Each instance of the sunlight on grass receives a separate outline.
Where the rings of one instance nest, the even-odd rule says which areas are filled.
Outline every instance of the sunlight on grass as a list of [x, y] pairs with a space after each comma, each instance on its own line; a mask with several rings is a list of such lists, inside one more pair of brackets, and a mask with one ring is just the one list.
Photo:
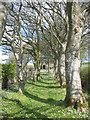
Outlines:
[[50, 118], [87, 118], [88, 116], [88, 112], [86, 113], [80, 113], [76, 112], [76, 110], [72, 108], [66, 107], [66, 105], [64, 101], [65, 97], [65, 89], [66, 88], [62, 89], [59, 87], [59, 83], [57, 84], [55, 84], [55, 82], [50, 75], [47, 74], [46, 76], [45, 74], [43, 75], [42, 73], [40, 81], [36, 82], [34, 82], [31, 80], [27, 80], [27, 83], [25, 87], [25, 91], [24, 94], [20, 95], [19, 93], [12, 89], [13, 90], [6, 90], [2, 92], [3, 105], [2, 114], [2, 118], [47, 118], [45, 119]]

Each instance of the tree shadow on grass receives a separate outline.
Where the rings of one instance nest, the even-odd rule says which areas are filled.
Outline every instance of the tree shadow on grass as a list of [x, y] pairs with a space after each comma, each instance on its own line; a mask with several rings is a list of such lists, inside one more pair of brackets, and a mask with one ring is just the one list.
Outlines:
[[[40, 98], [41, 97], [36, 96], [29, 93], [27, 91], [24, 92], [24, 94], [27, 97], [42, 103], [41, 102], [46, 104], [48, 104], [53, 106], [62, 106], [62, 107], [65, 107], [66, 104], [65, 104], [65, 102], [61, 100], [60, 101], [57, 101], [51, 98], [48, 98], [48, 99]], [[62, 101], [62, 102], [61, 101]]]
[[45, 82], [40, 80], [37, 82], [47, 84], [56, 84], [56, 82], [51, 83], [49, 82]]
[[28, 82], [27, 83], [38, 87], [49, 88], [60, 88], [60, 86], [46, 86], [35, 84], [33, 81], [32, 83]]
[[14, 88], [15, 87], [11, 87], [8, 89], [9, 91], [18, 92], [18, 89]]
[[[24, 110], [20, 110], [15, 113], [10, 114], [6, 113], [1, 115], [3, 116], [2, 120], [7, 120], [9, 117], [11, 119], [13, 116], [13, 119], [17, 120], [18, 119], [19, 120], [24, 118], [25, 120], [29, 118], [25, 117], [25, 114], [28, 114], [33, 113], [35, 116], [35, 118], [40, 120], [42, 118], [46, 118], [44, 119], [48, 120], [47, 116], [40, 113], [36, 111], [37, 107], [35, 110], [27, 108], [29, 107], [27, 106], [22, 105], [22, 104], [19, 100], [15, 99], [10, 99], [6, 97], [3, 97], [3, 99], [13, 102], [17, 103], [19, 105], [17, 106], [21, 106], [19, 107], [23, 109]], [[25, 110], [25, 113], [19, 117], [14, 117], [14, 115], [16, 115], [21, 112], [23, 112], [21, 111]], [[29, 117], [30, 119], [30, 120], [34, 119], [34, 116], [33, 118], [31, 117]]]

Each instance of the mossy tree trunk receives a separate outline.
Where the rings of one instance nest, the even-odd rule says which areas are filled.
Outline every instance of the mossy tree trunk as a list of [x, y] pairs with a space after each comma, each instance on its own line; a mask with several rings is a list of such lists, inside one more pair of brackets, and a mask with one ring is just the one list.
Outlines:
[[86, 101], [84, 96], [83, 96], [81, 83], [80, 74], [80, 44], [82, 32], [82, 29], [83, 23], [81, 19], [80, 20], [81, 14], [79, 10], [79, 7], [78, 2], [71, 2], [69, 3], [68, 1], [67, 6], [68, 18], [69, 30], [67, 43], [66, 52], [66, 56], [65, 60], [66, 68], [65, 67], [66, 71], [66, 96], [65, 100], [66, 102], [69, 106], [73, 106], [75, 108], [79, 111], [86, 111], [86, 110], [88, 106], [87, 102]]

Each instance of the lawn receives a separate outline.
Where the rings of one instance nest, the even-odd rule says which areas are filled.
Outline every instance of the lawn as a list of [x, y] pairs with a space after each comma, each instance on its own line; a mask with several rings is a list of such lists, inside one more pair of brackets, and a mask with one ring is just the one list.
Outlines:
[[[47, 73], [42, 73], [41, 76], [40, 80], [38, 82], [34, 82], [31, 80], [27, 80], [27, 82], [25, 86], [25, 90], [24, 94], [20, 95], [17, 91], [17, 85], [16, 85], [8, 90], [5, 90], [3, 91], [1, 96], [3, 101], [2, 102], [2, 107], [1, 111], [2, 115], [2, 119], [5, 119], [6, 117], [6, 120], [15, 118], [15, 120], [19, 119], [19, 120], [24, 118], [25, 120], [28, 119], [32, 120], [34, 118], [41, 120], [45, 119], [46, 120], [49, 118], [81, 118], [83, 119], [88, 117], [88, 110], [87, 113], [80, 112], [76, 112], [76, 110], [72, 108], [66, 106], [65, 101], [64, 103], [65, 95], [65, 88], [61, 89], [59, 86], [59, 83], [55, 84], [55, 82], [52, 77], [52, 76]], [[85, 95], [87, 99], [87, 94], [85, 94]]]

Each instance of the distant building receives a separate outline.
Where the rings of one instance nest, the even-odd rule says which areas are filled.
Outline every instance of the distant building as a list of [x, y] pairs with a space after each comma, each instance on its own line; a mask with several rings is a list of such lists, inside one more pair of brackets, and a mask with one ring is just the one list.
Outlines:
[[[48, 69], [48, 63], [44, 61], [44, 62], [41, 63], [41, 69]], [[54, 65], [52, 64], [54, 63], [49, 63], [49, 69], [52, 69]]]

